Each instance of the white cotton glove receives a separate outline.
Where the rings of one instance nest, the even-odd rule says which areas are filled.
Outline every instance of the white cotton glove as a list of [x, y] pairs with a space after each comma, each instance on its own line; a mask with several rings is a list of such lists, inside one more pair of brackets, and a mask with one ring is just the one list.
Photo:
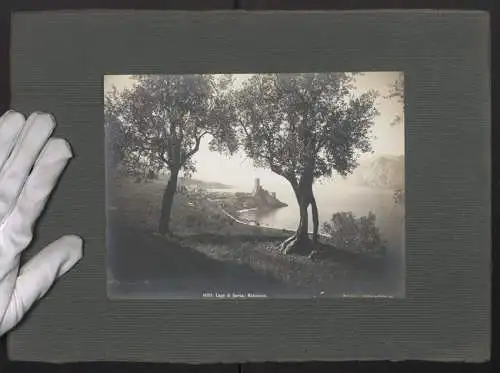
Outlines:
[[49, 245], [19, 269], [21, 252], [31, 243], [33, 225], [41, 213], [49, 196], [56, 184], [59, 177], [72, 155], [69, 145], [64, 139], [50, 138], [56, 123], [51, 115], [37, 112], [32, 114], [26, 121], [20, 113], [9, 111], [0, 118], [0, 336], [14, 327], [37, 300], [44, 296], [56, 279], [71, 269], [82, 256], [82, 240], [76, 236], [65, 236]]

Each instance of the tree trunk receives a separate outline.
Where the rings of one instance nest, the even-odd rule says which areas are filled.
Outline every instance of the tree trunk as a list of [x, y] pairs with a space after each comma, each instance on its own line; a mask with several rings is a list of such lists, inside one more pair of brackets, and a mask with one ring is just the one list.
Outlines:
[[312, 191], [311, 192], [311, 204], [313, 223], [313, 234], [312, 241], [313, 249], [315, 248], [318, 241], [319, 224], [319, 220], [318, 209], [314, 195]]
[[283, 253], [290, 254], [309, 255], [312, 250], [311, 242], [308, 236], [308, 207], [311, 202], [310, 195], [308, 188], [300, 187], [294, 189], [295, 194], [299, 205], [300, 217], [299, 224], [296, 233], [281, 244], [281, 249]]
[[170, 235], [170, 224], [171, 212], [176, 191], [177, 190], [178, 176], [180, 169], [175, 168], [170, 170], [170, 177], [164, 192], [163, 194], [162, 203], [161, 214], [159, 224], [159, 233], [163, 235]]
[[308, 207], [309, 203], [306, 197], [307, 196], [302, 195], [299, 204], [300, 217], [299, 224], [296, 234], [297, 237], [306, 237], [308, 233]]

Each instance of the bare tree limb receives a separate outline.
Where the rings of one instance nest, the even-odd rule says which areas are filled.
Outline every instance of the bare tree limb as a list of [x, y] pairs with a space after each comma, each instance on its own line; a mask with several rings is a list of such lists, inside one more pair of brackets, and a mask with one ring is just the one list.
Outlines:
[[239, 119], [240, 125], [240, 126], [244, 131], [246, 135], [246, 136], [250, 136], [250, 133], [245, 124], [241, 119]]
[[197, 137], [196, 138], [196, 142], [194, 148], [187, 152], [185, 158], [184, 158], [182, 163], [184, 163], [186, 161], [196, 153], [199, 151], [202, 137], [209, 133], [208, 131], [205, 131]]

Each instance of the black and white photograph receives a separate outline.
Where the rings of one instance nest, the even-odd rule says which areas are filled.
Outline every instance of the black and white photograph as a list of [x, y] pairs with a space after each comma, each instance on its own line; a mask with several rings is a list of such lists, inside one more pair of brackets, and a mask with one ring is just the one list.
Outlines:
[[131, 75], [104, 75], [104, 115], [106, 170], [107, 261], [107, 294], [112, 299], [235, 299], [381, 297], [401, 298], [405, 296], [405, 170], [404, 73], [400, 71], [366, 72]]

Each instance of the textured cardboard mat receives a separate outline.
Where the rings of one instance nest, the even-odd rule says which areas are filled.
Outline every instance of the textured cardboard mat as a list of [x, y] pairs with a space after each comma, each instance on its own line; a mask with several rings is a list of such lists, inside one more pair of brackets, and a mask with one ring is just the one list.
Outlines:
[[[13, 18], [11, 59], [13, 108], [28, 113], [36, 109], [53, 112], [59, 123], [56, 134], [70, 140], [76, 155], [64, 176], [39, 227], [33, 252], [63, 234], [78, 233], [85, 238], [85, 257], [78, 267], [64, 278], [9, 338], [9, 354], [13, 360], [72, 361], [110, 360], [201, 363], [210, 362], [406, 359], [483, 361], [489, 357], [490, 325], [490, 152], [489, 25], [486, 12], [395, 11], [319, 12], [230, 12], [68, 11], [16, 13]], [[194, 301], [109, 301], [106, 296], [106, 248], [103, 110], [103, 75], [108, 74], [218, 72], [377, 71], [404, 70], [406, 89], [406, 136], [407, 286], [405, 299], [373, 299]]]

